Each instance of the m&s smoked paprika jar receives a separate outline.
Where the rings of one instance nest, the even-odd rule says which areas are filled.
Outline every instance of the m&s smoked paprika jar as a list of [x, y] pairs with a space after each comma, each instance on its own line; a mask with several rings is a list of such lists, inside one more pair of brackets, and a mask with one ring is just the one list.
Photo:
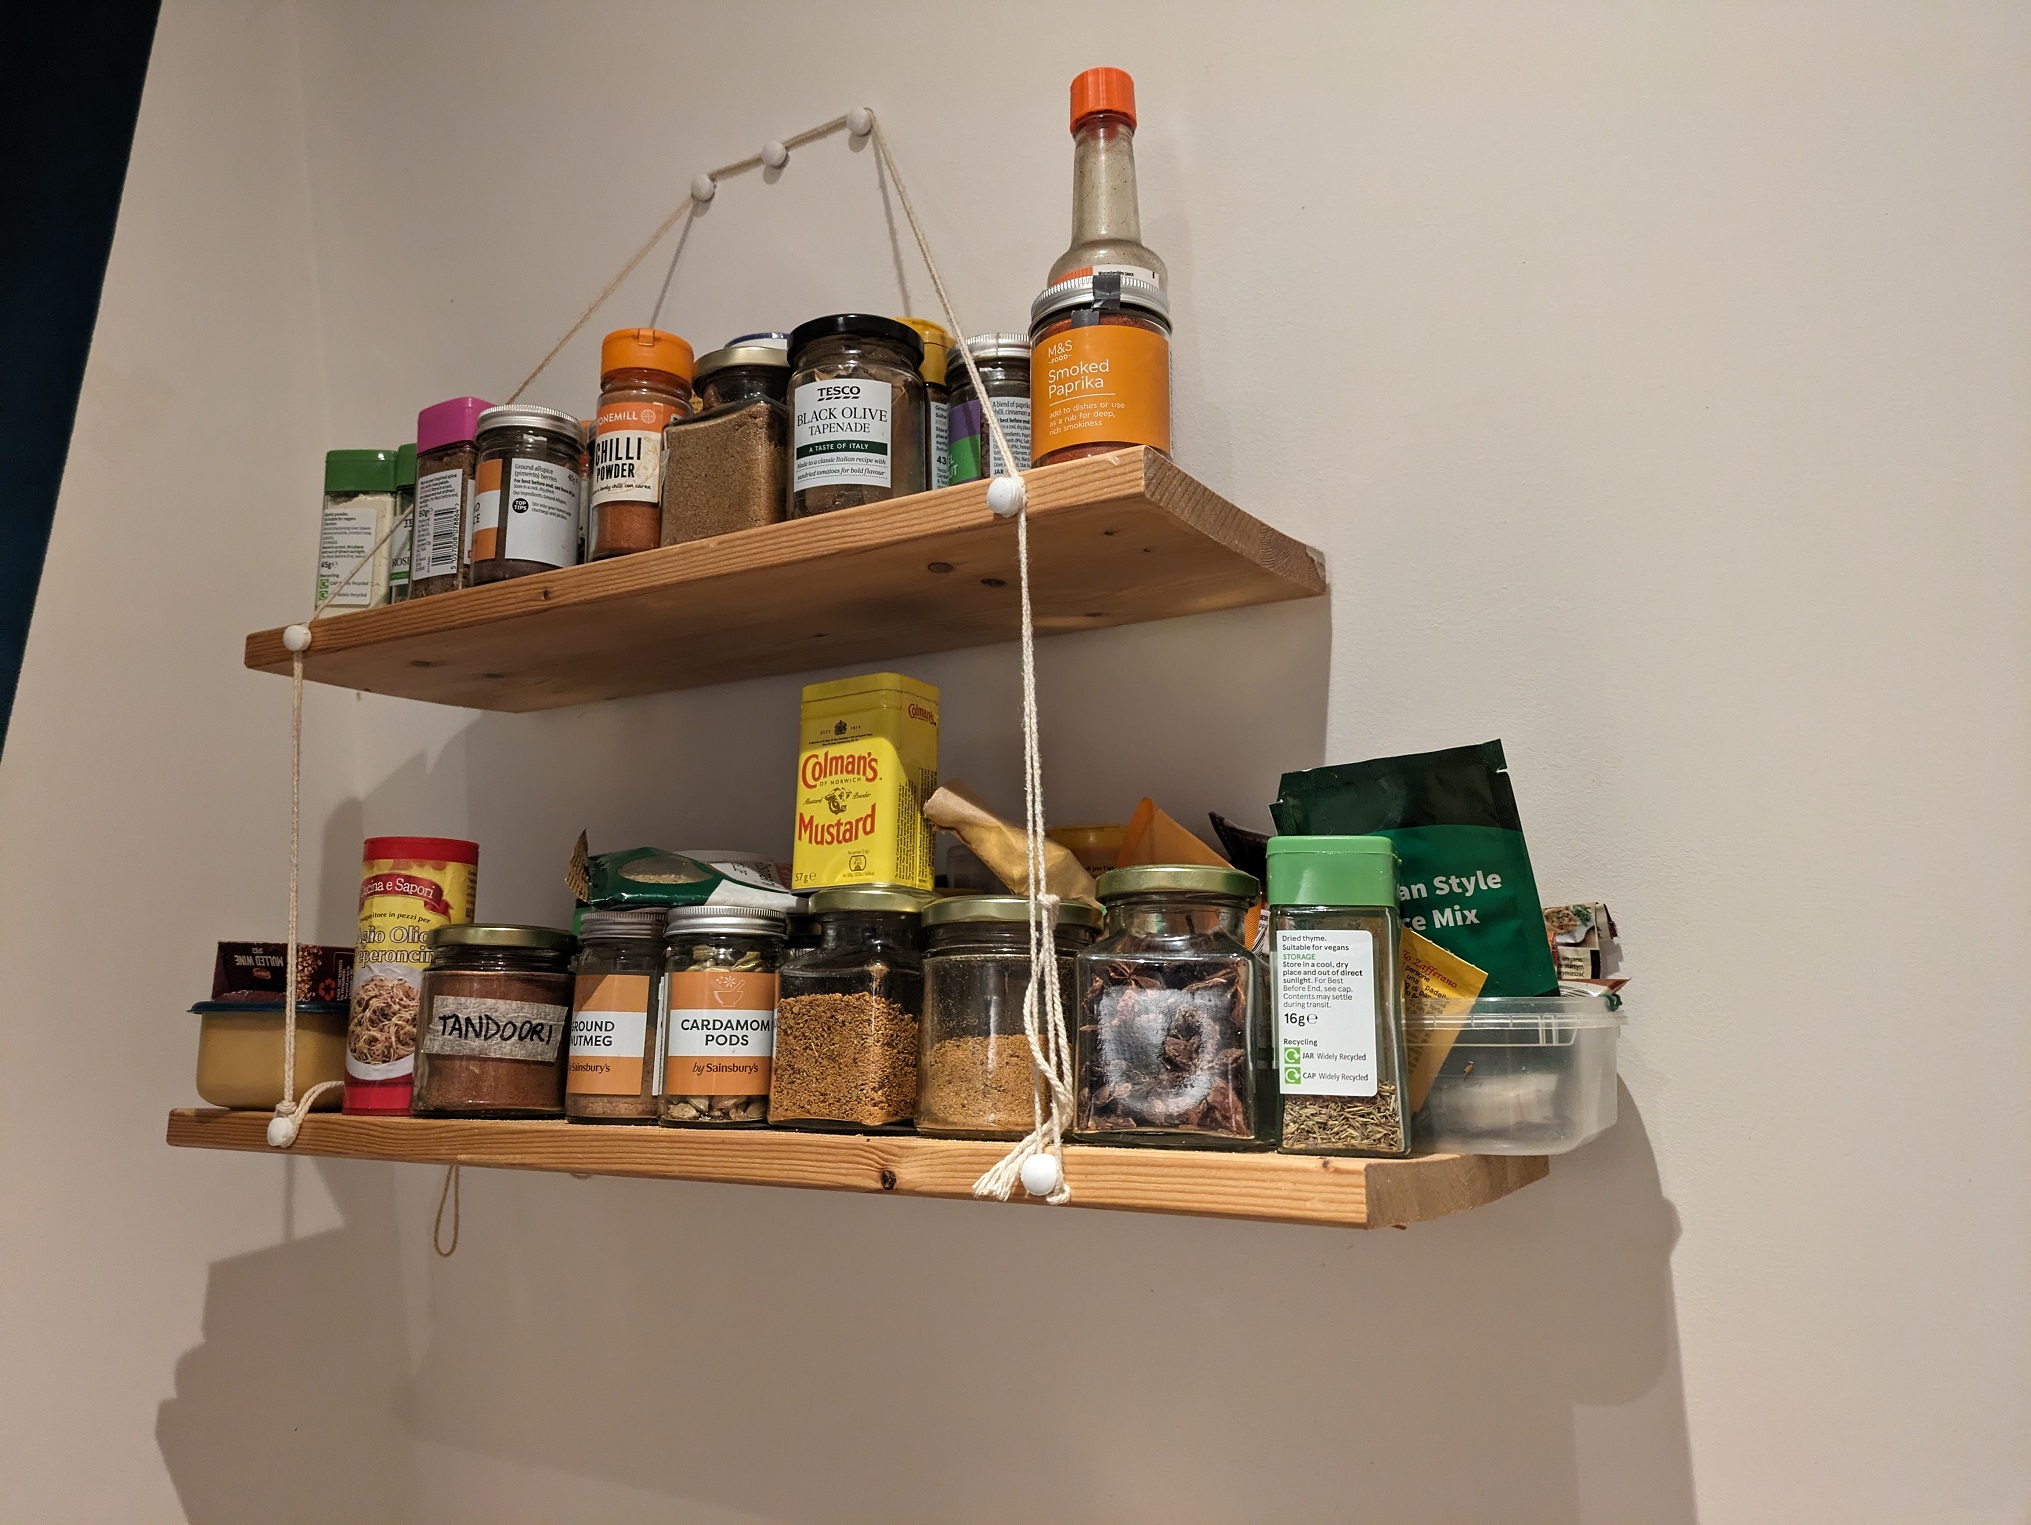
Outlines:
[[1047, 287], [1032, 304], [1031, 410], [1033, 463], [1039, 466], [1139, 445], [1170, 452], [1170, 306], [1165, 292], [1152, 281], [1114, 271], [1076, 276]]

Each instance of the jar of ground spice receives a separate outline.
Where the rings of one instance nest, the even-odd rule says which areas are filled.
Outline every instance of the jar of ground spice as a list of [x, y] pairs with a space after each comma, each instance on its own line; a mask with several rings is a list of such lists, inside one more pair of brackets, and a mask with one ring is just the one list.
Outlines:
[[1170, 451], [1170, 307], [1167, 295], [1154, 281], [1112, 272], [1079, 276], [1048, 286], [1032, 306], [1032, 387], [1033, 461], [1038, 466], [1138, 445]]
[[953, 336], [939, 324], [925, 319], [906, 317], [898, 320], [917, 333], [924, 348], [918, 372], [925, 383], [927, 406], [928, 487], [934, 490], [948, 485], [951, 480], [950, 443], [950, 383], [957, 379], [948, 372], [947, 357]]
[[992, 333], [967, 339], [963, 349], [971, 355], [986, 390], [985, 407], [991, 409], [1017, 458], [1011, 467], [1004, 464], [983, 416], [983, 399], [976, 393], [958, 345], [951, 350], [946, 371], [951, 383], [951, 483], [959, 483], [1030, 468], [1031, 435], [1031, 344], [1020, 333]]
[[477, 465], [476, 424], [479, 416], [493, 405], [477, 398], [463, 396], [421, 409], [417, 417], [416, 504], [410, 597], [416, 598], [453, 590], [462, 584], [466, 522], [471, 509]]
[[788, 490], [790, 426], [787, 399], [790, 371], [786, 351], [777, 344], [737, 343], [700, 359], [697, 376], [700, 410], [696, 416], [673, 419], [663, 434], [662, 544], [676, 544], [781, 521], [785, 512]]
[[591, 455], [587, 560], [598, 560], [655, 548], [662, 543], [661, 467], [664, 430], [673, 419], [690, 416], [694, 360], [690, 345], [677, 335], [649, 328], [611, 332], [602, 343], [600, 398]]
[[[919, 1132], [944, 1136], [1014, 1138], [1027, 1133], [1035, 1124], [1034, 1063], [1024, 1024], [1024, 1004], [1030, 984], [1029, 905], [1020, 895], [955, 896], [932, 903], [924, 910], [924, 999], [916, 1123]], [[1067, 1019], [1075, 1011], [1074, 956], [1094, 940], [1102, 920], [1098, 907], [1071, 900], [1056, 908], [1055, 959]]]
[[910, 890], [864, 886], [817, 890], [810, 899], [821, 926], [821, 946], [786, 959], [782, 967], [769, 1119], [772, 1124], [848, 1131], [907, 1130], [916, 1108], [923, 972], [919, 944], [920, 915], [928, 897]]
[[661, 1033], [664, 910], [653, 908], [586, 912], [582, 915], [571, 1018], [565, 1096], [565, 1114], [576, 1120], [654, 1123], [658, 1105], [657, 1066]]
[[469, 524], [468, 564], [471, 583], [482, 584], [574, 565], [578, 562], [583, 451], [579, 420], [570, 415], [542, 407], [516, 405], [490, 408], [478, 417], [476, 492]]
[[802, 324], [793, 331], [790, 342], [792, 438], [790, 515], [796, 517], [887, 500], [928, 490], [928, 397], [920, 372], [923, 344], [914, 330], [891, 318], [862, 314], [837, 314]]
[[753, 1125], [767, 1121], [778, 999], [778, 973], [786, 932], [785, 913], [765, 908], [709, 905], [672, 909], [666, 939], [666, 1066], [661, 1121], [674, 1126]]
[[431, 937], [431, 963], [424, 976], [411, 1110], [415, 1113], [505, 1117], [563, 1116], [566, 1044], [573, 994], [572, 955], [576, 940], [566, 931], [535, 926], [471, 924], [439, 928]]

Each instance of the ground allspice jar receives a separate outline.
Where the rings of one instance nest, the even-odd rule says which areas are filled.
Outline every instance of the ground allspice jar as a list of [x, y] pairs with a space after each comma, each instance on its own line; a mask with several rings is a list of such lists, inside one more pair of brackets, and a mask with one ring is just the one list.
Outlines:
[[778, 1002], [778, 973], [786, 932], [785, 912], [759, 907], [708, 905], [672, 909], [666, 936], [666, 1064], [660, 1120], [672, 1126], [756, 1125], [767, 1121]]
[[821, 925], [821, 946], [786, 959], [782, 967], [769, 1119], [774, 1125], [846, 1131], [907, 1131], [916, 1108], [923, 974], [919, 943], [921, 910], [929, 897], [919, 892], [885, 887], [852, 887], [816, 890], [810, 904]]
[[658, 1109], [657, 1063], [661, 1040], [664, 913], [663, 909], [587, 910], [580, 919], [580, 948], [576, 962], [565, 1091], [565, 1114], [575, 1120], [654, 1123]]
[[952, 479], [950, 455], [950, 388], [955, 379], [948, 370], [947, 357], [953, 336], [938, 323], [921, 318], [906, 317], [897, 319], [918, 334], [924, 349], [918, 372], [925, 383], [927, 408], [928, 487], [934, 490], [948, 485]]
[[1032, 306], [1032, 394], [1033, 460], [1038, 466], [1140, 445], [1170, 451], [1170, 310], [1168, 296], [1153, 282], [1117, 272], [1078, 276], [1048, 286]]
[[915, 331], [890, 317], [840, 313], [801, 324], [791, 334], [791, 456], [790, 515], [795, 517], [874, 503], [927, 490], [929, 485], [928, 398], [920, 371], [923, 344]]
[[[1012, 469], [1019, 472], [1031, 466], [1031, 344], [1020, 333], [992, 333], [966, 339], [963, 352], [971, 355], [986, 392], [985, 409], [991, 409], [1016, 457]], [[984, 417], [983, 399], [976, 393], [959, 346], [950, 351], [947, 372], [951, 382], [950, 447], [950, 482], [959, 483], [999, 475], [1008, 470]]]
[[489, 408], [478, 417], [476, 491], [469, 526], [467, 557], [469, 582], [483, 584], [578, 564], [583, 453], [579, 419], [556, 410], [526, 405]]
[[417, 416], [416, 497], [410, 597], [415, 598], [450, 591], [462, 585], [468, 516], [471, 512], [477, 466], [477, 419], [493, 405], [481, 399], [463, 396], [423, 408]]
[[431, 937], [431, 963], [424, 975], [411, 1111], [415, 1113], [505, 1117], [548, 1117], [564, 1115], [564, 1068], [573, 994], [572, 955], [576, 941], [569, 932], [543, 927], [495, 924], [441, 926]]
[[661, 536], [665, 545], [707, 538], [782, 520], [788, 496], [789, 415], [787, 397], [790, 372], [786, 351], [778, 344], [737, 343], [702, 357], [697, 372], [699, 411], [695, 416], [674, 418], [664, 431]]
[[679, 336], [651, 328], [617, 330], [604, 338], [601, 355], [601, 392], [591, 447], [587, 560], [596, 560], [653, 549], [662, 543], [661, 470], [664, 429], [674, 419], [690, 416], [694, 360], [690, 345]]

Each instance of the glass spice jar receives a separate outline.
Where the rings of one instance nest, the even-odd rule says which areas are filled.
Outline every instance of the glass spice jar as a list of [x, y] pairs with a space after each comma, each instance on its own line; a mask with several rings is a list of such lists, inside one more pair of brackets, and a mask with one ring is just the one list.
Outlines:
[[411, 594], [417, 475], [417, 451], [415, 445], [406, 443], [396, 450], [394, 525], [388, 544], [388, 604], [407, 601]]
[[[966, 894], [934, 902], [924, 910], [924, 996], [916, 1125], [920, 1133], [954, 1137], [1017, 1138], [1029, 1132], [1036, 1120], [1034, 1060], [1025, 1029], [1024, 1004], [1031, 981], [1029, 903], [1023, 896]], [[1070, 900], [1057, 906], [1054, 959], [1069, 1027], [1075, 1020], [1074, 958], [1078, 951], [1092, 942], [1103, 920], [1097, 907]]]
[[502, 1117], [563, 1116], [566, 1042], [573, 993], [572, 956], [576, 940], [564, 930], [523, 925], [469, 924], [440, 927], [430, 936], [431, 962], [423, 977], [411, 1111], [415, 1113]]
[[327, 452], [319, 538], [315, 601], [326, 615], [378, 606], [387, 602], [388, 576], [387, 546], [380, 543], [394, 513], [396, 452], [385, 450], [335, 450]]
[[924, 350], [918, 371], [925, 384], [927, 407], [927, 486], [934, 490], [950, 484], [950, 383], [954, 379], [948, 371], [947, 356], [953, 336], [938, 323], [920, 318], [906, 317], [897, 319], [918, 334]]
[[1170, 451], [1170, 307], [1167, 295], [1155, 282], [1119, 273], [1096, 273], [1068, 279], [1046, 288], [1033, 302], [1031, 336], [1033, 348], [1032, 389], [1033, 463], [1039, 466], [1135, 446]]
[[470, 582], [483, 584], [575, 565], [578, 561], [583, 454], [580, 421], [570, 415], [542, 407], [515, 405], [490, 408], [478, 417], [476, 492], [470, 520], [467, 555]]
[[923, 973], [919, 944], [920, 913], [928, 898], [919, 892], [887, 887], [858, 886], [817, 890], [810, 899], [821, 926], [821, 945], [783, 963], [769, 1117], [771, 1124], [848, 1131], [907, 1131], [916, 1108]]
[[789, 514], [796, 517], [883, 501], [928, 490], [928, 399], [920, 371], [923, 344], [913, 329], [888, 317], [841, 313], [801, 324], [791, 333], [791, 472]]
[[565, 1093], [565, 1114], [575, 1120], [654, 1123], [659, 1109], [658, 1063], [661, 1046], [664, 913], [663, 909], [587, 910], [580, 919], [580, 949], [576, 962]]
[[1031, 344], [1019, 333], [994, 333], [966, 339], [964, 349], [972, 355], [987, 394], [987, 402], [1017, 457], [1012, 468], [1005, 466], [984, 419], [982, 401], [976, 394], [959, 347], [951, 350], [947, 370], [951, 383], [951, 482], [959, 483], [1002, 474], [1006, 470], [1025, 471], [1031, 466]]
[[1259, 962], [1243, 941], [1243, 917], [1258, 892], [1254, 877], [1230, 868], [1189, 865], [1144, 865], [1105, 872], [1097, 886], [1107, 912], [1106, 935], [1078, 956], [1079, 1009], [1074, 1045], [1076, 1136], [1093, 1142], [1216, 1148], [1265, 1148], [1274, 1142], [1276, 1120]]
[[623, 329], [605, 336], [601, 353], [601, 391], [591, 448], [587, 560], [597, 560], [654, 549], [662, 543], [662, 465], [664, 432], [673, 419], [690, 416], [694, 362], [691, 346], [679, 336], [651, 328]]
[[1402, 1156], [1411, 1146], [1397, 890], [1398, 862], [1392, 841], [1381, 836], [1277, 836], [1267, 843], [1268, 905], [1274, 1054], [1282, 1107], [1282, 1150], [1295, 1153]]
[[422, 408], [417, 417], [416, 496], [410, 598], [451, 591], [463, 584], [466, 525], [472, 504], [477, 463], [476, 420], [493, 405], [476, 397], [461, 397]]
[[778, 974], [787, 927], [783, 911], [729, 904], [673, 908], [666, 935], [666, 1064], [660, 1120], [674, 1126], [758, 1125], [767, 1121], [777, 1018]]
[[663, 433], [662, 544], [678, 544], [781, 521], [788, 494], [789, 414], [787, 400], [790, 371], [786, 352], [779, 344], [737, 343], [704, 356], [698, 364], [699, 413], [672, 420]]

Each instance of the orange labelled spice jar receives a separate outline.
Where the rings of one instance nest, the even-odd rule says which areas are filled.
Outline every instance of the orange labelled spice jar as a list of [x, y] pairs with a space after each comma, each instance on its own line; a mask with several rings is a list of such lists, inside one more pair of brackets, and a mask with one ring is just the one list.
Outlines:
[[1170, 452], [1170, 330], [1168, 297], [1154, 282], [1116, 271], [1079, 274], [1046, 288], [1033, 303], [1031, 390], [1034, 465], [1042, 465], [1139, 445]]
[[591, 451], [590, 517], [588, 561], [652, 549], [661, 544], [661, 466], [663, 429], [675, 418], [689, 417], [695, 362], [691, 346], [679, 336], [650, 328], [622, 329], [606, 336], [601, 351], [601, 392]]
[[472, 923], [479, 847], [470, 841], [424, 837], [375, 837], [364, 841], [357, 952], [346, 1044], [344, 1110], [349, 1113], [407, 1113], [410, 1107], [422, 975], [431, 958], [429, 937], [438, 927]]

